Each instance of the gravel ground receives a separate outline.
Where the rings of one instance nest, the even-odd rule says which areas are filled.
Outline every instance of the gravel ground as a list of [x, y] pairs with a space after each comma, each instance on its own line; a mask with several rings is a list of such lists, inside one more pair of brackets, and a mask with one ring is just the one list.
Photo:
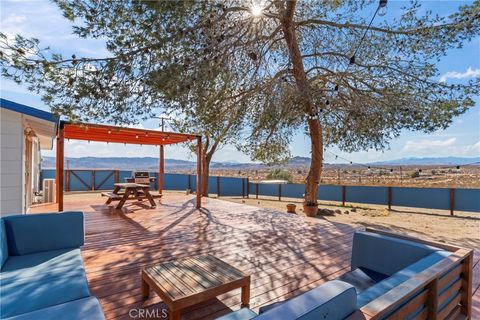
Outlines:
[[[344, 207], [337, 203], [320, 203], [319, 208], [330, 209], [338, 212], [333, 216], [317, 216], [318, 219], [325, 219], [329, 221], [344, 223], [385, 230], [446, 243], [472, 248], [480, 249], [480, 213], [464, 212], [455, 212], [455, 216], [450, 216], [449, 211], [426, 209], [395, 207], [389, 210], [382, 206], [359, 204], [348, 204]], [[298, 199], [283, 199], [280, 201], [273, 199], [249, 199], [222, 197], [220, 199], [261, 207], [269, 208], [286, 212], [286, 203], [293, 203], [297, 205], [297, 214], [303, 215], [302, 205]]]

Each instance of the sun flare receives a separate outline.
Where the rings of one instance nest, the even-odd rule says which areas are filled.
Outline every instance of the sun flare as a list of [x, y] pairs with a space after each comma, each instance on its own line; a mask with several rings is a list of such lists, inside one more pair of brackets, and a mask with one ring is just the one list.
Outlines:
[[256, 17], [260, 17], [262, 15], [263, 11], [263, 7], [261, 5], [253, 3], [251, 7], [251, 12], [252, 16]]

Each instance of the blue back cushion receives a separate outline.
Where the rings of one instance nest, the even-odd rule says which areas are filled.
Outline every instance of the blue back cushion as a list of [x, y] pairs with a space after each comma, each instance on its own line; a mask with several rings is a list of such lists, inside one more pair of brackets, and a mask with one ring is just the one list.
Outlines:
[[5, 262], [8, 258], [8, 246], [6, 232], [4, 219], [3, 221], [3, 217], [1, 220], [0, 218], [0, 242], [1, 240], [0, 249], [0, 271], [3, 266]]
[[437, 251], [401, 270], [384, 280], [370, 287], [359, 294], [357, 298], [357, 307], [360, 308], [402, 283], [447, 257], [452, 253], [444, 251]]
[[390, 276], [423, 258], [440, 249], [434, 247], [419, 243], [369, 232], [357, 231], [354, 235], [351, 264], [352, 270], [359, 268], [365, 268]]
[[23, 255], [38, 252], [79, 247], [84, 244], [84, 221], [83, 212], [64, 212], [62, 213], [35, 214], [7, 216], [3, 218], [7, 235], [8, 249], [10, 256]]
[[337, 320], [345, 319], [356, 310], [356, 302], [357, 296], [354, 287], [349, 284], [342, 281], [334, 280], [293, 298], [257, 316], [254, 320], [269, 320], [273, 319], [278, 320], [316, 320], [320, 319]]

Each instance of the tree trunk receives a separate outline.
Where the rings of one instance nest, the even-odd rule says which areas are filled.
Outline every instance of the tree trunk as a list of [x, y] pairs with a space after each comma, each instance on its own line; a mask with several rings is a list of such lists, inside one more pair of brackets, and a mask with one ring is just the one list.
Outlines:
[[202, 196], [207, 197], [209, 196], [208, 190], [209, 192], [209, 169], [210, 163], [212, 158], [211, 155], [204, 150], [202, 154], [202, 168], [201, 172], [202, 180], [202, 187], [201, 185]]
[[[301, 56], [294, 25], [293, 18], [296, 4], [295, 0], [288, 1], [283, 13], [282, 24], [282, 29], [288, 49], [290, 58], [292, 65], [292, 71], [298, 91], [302, 99], [306, 115], [311, 115], [315, 114], [315, 106], [309, 90], [309, 85]], [[306, 204], [317, 204], [317, 191], [321, 175], [323, 156], [323, 141], [322, 128], [318, 120], [308, 118], [307, 122], [311, 141], [311, 160], [309, 172], [305, 184], [305, 195], [304, 199]]]

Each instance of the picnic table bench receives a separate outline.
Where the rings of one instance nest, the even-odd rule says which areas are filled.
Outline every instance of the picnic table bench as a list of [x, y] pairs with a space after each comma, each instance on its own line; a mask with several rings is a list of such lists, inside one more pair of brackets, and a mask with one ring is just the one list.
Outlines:
[[115, 209], [121, 209], [127, 200], [135, 200], [140, 201], [144, 199], [148, 199], [152, 207], [155, 207], [156, 205], [152, 195], [149, 190], [150, 186], [148, 184], [128, 183], [114, 183], [115, 189], [111, 192], [103, 192], [102, 196], [108, 197], [106, 204], [109, 204], [113, 201], [119, 201]]

